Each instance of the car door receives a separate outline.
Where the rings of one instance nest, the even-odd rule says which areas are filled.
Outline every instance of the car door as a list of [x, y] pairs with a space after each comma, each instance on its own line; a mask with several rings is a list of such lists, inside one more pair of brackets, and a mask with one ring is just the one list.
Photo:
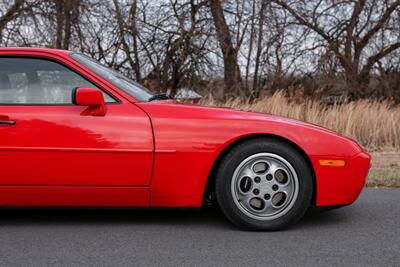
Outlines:
[[151, 125], [148, 116], [136, 106], [123, 99], [119, 99], [103, 90], [107, 108], [106, 116], [89, 116], [80, 114], [86, 107], [72, 105], [72, 90], [77, 87], [98, 87], [92, 82], [60, 62], [45, 58], [0, 56], [0, 162], [1, 166], [0, 185], [12, 187], [24, 186], [24, 188], [38, 186], [49, 188], [54, 187], [115, 187], [148, 187], [150, 182], [153, 160], [153, 141]]

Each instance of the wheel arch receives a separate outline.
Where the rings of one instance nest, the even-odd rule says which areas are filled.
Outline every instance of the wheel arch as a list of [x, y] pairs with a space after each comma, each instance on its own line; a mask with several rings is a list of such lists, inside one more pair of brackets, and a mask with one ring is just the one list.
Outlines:
[[272, 134], [254, 134], [252, 135], [248, 135], [235, 140], [229, 144], [220, 152], [218, 156], [214, 162], [210, 171], [208, 175], [206, 185], [204, 190], [203, 199], [203, 205], [207, 205], [211, 202], [214, 202], [215, 197], [212, 195], [215, 191], [215, 187], [216, 173], [221, 161], [228, 152], [233, 148], [243, 142], [259, 138], [269, 138], [281, 141], [291, 146], [295, 149], [302, 155], [306, 162], [312, 174], [313, 184], [313, 192], [311, 204], [315, 205], [316, 201], [317, 189], [317, 183], [315, 171], [311, 160], [305, 151], [299, 146], [295, 143], [288, 139], [281, 136], [276, 135]]

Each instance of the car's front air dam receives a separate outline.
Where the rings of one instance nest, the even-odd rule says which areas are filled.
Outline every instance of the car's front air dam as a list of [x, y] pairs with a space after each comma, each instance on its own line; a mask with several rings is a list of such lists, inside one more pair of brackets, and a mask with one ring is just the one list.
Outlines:
[[[347, 205], [352, 203], [356, 200], [365, 184], [366, 179], [371, 163], [371, 156], [365, 152], [361, 152], [352, 158], [336, 158], [316, 156], [317, 157], [311, 157], [317, 179], [316, 198], [316, 205], [319, 206]], [[321, 160], [343, 160], [344, 162], [343, 166], [331, 166], [321, 165]]]

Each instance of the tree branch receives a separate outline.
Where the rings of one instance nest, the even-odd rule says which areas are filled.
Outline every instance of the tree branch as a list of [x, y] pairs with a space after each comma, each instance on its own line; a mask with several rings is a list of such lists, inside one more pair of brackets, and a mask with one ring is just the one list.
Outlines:
[[361, 41], [357, 43], [357, 50], [361, 50], [367, 45], [369, 40], [381, 29], [382, 29], [384, 25], [388, 20], [391, 16], [391, 15], [396, 9], [396, 8], [400, 6], [400, 0], [396, 0], [386, 11], [376, 25], [368, 32], [366, 34], [361, 40]]
[[368, 58], [367, 63], [364, 67], [361, 72], [361, 76], [368, 75], [371, 69], [374, 65], [376, 63], [381, 59], [385, 57], [396, 50], [400, 48], [400, 42], [396, 43], [395, 43], [383, 49], [378, 53]]

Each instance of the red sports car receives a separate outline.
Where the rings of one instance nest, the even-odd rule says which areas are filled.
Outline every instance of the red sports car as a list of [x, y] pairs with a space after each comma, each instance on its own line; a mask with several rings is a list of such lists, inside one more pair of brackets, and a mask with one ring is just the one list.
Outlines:
[[0, 206], [129, 206], [152, 207], [201, 207], [206, 200], [215, 195], [217, 201], [226, 217], [239, 227], [256, 230], [274, 230], [284, 228], [300, 219], [311, 205], [319, 207], [347, 205], [355, 201], [363, 187], [370, 164], [370, 157], [356, 142], [332, 131], [313, 125], [277, 116], [225, 109], [181, 104], [150, 92], [135, 82], [81, 54], [67, 51], [35, 48], [0, 48], [0, 160], [1, 164], [0, 185]]

